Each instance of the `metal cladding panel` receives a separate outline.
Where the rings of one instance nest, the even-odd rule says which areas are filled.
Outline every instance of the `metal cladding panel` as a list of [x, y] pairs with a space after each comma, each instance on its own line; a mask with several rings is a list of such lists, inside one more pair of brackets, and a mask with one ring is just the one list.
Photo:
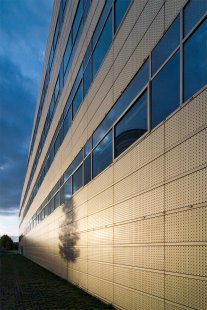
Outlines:
[[143, 167], [137, 171], [133, 173], [114, 185], [114, 201], [115, 203], [120, 201], [131, 196], [142, 192], [150, 189], [156, 186], [161, 185], [164, 181], [164, 156], [161, 156], [147, 165]]
[[99, 212], [104, 209], [111, 206], [113, 203], [113, 187], [110, 187], [99, 194], [95, 196], [89, 200], [88, 201], [88, 216], [97, 212]]
[[135, 289], [142, 292], [163, 298], [164, 296], [164, 274], [162, 273], [155, 272], [138, 269], [119, 266], [115, 266], [114, 269], [114, 282], [123, 286], [125, 286], [129, 288]]
[[152, 161], [164, 153], [164, 126], [160, 126], [148, 136], [139, 142], [135, 143], [135, 146], [132, 148], [117, 160], [114, 165], [114, 180], [115, 182], [124, 177], [125, 177], [132, 172]]
[[165, 3], [165, 29], [167, 29], [172, 22], [173, 20], [182, 8], [188, 1], [189, 0], [166, 0]]
[[206, 202], [207, 200], [206, 182], [207, 178], [207, 169], [205, 168], [181, 178], [169, 183], [165, 185], [166, 194], [165, 198], [166, 204], [166, 211], [177, 209], [188, 206], [192, 206], [198, 204]]
[[165, 124], [165, 144], [166, 150], [184, 141], [184, 140], [205, 127], [207, 123], [207, 103], [206, 105], [207, 97], [207, 89], [198, 95], [170, 118]]
[[154, 218], [141, 220], [120, 225], [114, 227], [114, 244], [129, 244], [134, 243], [132, 244], [141, 243], [159, 243], [164, 242], [164, 220], [163, 216], [161, 217], [156, 217]]
[[206, 245], [201, 246], [199, 245], [171, 245], [165, 247], [165, 261], [166, 271], [184, 274], [199, 276], [207, 277], [207, 272], [206, 268], [207, 262], [207, 249]]
[[96, 262], [94, 262], [88, 261], [88, 271], [87, 271], [89, 275], [106, 280], [112, 282], [113, 282], [113, 265]]
[[94, 230], [88, 231], [88, 246], [103, 245], [112, 245], [113, 243], [113, 227], [108, 227], [110, 228], [106, 228]]
[[119, 307], [122, 309], [132, 310], [136, 309], [134, 307], [133, 292], [131, 289], [114, 284], [114, 302], [115, 306]]
[[88, 217], [88, 229], [95, 229], [108, 226], [113, 224], [113, 208], [109, 208], [104, 210], [89, 216]]
[[192, 309], [204, 310], [207, 309], [207, 282], [205, 279], [203, 280], [191, 277], [177, 276], [170, 275], [166, 274], [165, 287], [165, 298], [170, 301], [189, 307]]
[[206, 144], [207, 138], [207, 129], [205, 129], [200, 132], [194, 135], [165, 154], [165, 176], [166, 180], [176, 178], [183, 174], [187, 173], [206, 164], [207, 164], [207, 142]]
[[177, 242], [175, 243], [184, 242], [207, 242], [207, 206], [194, 209], [191, 208], [187, 210], [180, 212], [166, 215], [165, 222], [165, 238], [166, 242]]
[[99, 193], [105, 190], [111, 186], [113, 185], [113, 166], [111, 166], [104, 171], [93, 180], [93, 182], [89, 183], [87, 187], [88, 197], [88, 199], [90, 199]]
[[120, 202], [114, 206], [114, 223], [130, 220], [133, 220], [137, 218], [162, 212], [164, 211], [164, 186], [162, 186], [155, 189], [148, 191], [133, 198], [123, 201], [125, 202]]

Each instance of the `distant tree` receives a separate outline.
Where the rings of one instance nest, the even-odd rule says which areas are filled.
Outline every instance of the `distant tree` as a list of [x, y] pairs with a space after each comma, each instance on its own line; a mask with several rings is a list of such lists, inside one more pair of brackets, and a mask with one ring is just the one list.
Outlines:
[[1, 247], [7, 250], [12, 250], [14, 248], [14, 244], [11, 238], [7, 235], [3, 235], [0, 239], [0, 247]]

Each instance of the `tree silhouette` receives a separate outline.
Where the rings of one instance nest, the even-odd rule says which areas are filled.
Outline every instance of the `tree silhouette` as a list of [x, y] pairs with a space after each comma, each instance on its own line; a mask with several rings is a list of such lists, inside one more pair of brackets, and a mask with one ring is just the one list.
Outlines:
[[8, 250], [12, 250], [14, 248], [14, 244], [11, 238], [7, 235], [3, 235], [0, 239], [0, 247], [5, 249]]

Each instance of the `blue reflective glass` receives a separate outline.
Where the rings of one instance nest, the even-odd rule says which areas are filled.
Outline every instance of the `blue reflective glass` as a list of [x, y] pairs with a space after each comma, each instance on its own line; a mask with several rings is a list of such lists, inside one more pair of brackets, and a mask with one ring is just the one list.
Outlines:
[[83, 16], [84, 24], [85, 22], [90, 8], [91, 2], [91, 0], [84, 0], [84, 5]]
[[95, 177], [102, 171], [111, 164], [112, 160], [112, 131], [110, 131], [97, 146], [94, 150], [93, 153], [93, 178]]
[[77, 91], [73, 100], [73, 117], [74, 117], [82, 101], [83, 97], [82, 81], [79, 86]]
[[55, 103], [56, 105], [59, 95], [59, 75], [58, 78], [56, 82], [54, 94], [55, 99]]
[[92, 143], [91, 138], [89, 138], [84, 147], [84, 157], [86, 157], [90, 152], [92, 148]]
[[115, 33], [120, 24], [123, 18], [123, 16], [124, 16], [131, 1], [132, 0], [116, 0], [115, 3]]
[[113, 0], [106, 0], [105, 4], [97, 25], [92, 37], [92, 46], [94, 47], [99, 35], [102, 28], [104, 24], [106, 18], [108, 14], [111, 7], [112, 3]]
[[60, 204], [60, 193], [59, 192], [55, 195], [54, 200], [54, 209], [56, 209]]
[[92, 80], [92, 79], [91, 72], [92, 74], [91, 67], [91, 60], [90, 60], [85, 70], [83, 80], [84, 78], [84, 97], [85, 97], [90, 87]]
[[147, 60], [136, 74], [132, 80], [124, 91], [119, 98], [113, 107], [109, 112], [105, 118], [96, 130], [93, 135], [93, 145], [94, 147], [105, 133], [106, 133], [116, 120], [124, 111], [131, 102], [143, 88], [147, 83], [149, 79], [149, 61]]
[[145, 92], [127, 112], [123, 117], [117, 124], [115, 127], [115, 158], [119, 155], [146, 132], [147, 130], [147, 92]]
[[179, 14], [172, 24], [161, 39], [153, 50], [152, 53], [152, 75], [157, 71], [162, 64], [170, 55], [175, 49], [179, 44], [180, 40], [180, 19]]
[[68, 168], [64, 174], [64, 180], [68, 178], [66, 177], [69, 177], [71, 173], [75, 170], [82, 161], [83, 159], [83, 149], [81, 149], [81, 150], [77, 155]]
[[72, 194], [71, 179], [72, 178], [69, 178], [64, 185], [64, 201], [65, 203], [71, 198]]
[[91, 53], [91, 40], [90, 42], [85, 53], [83, 61], [83, 68], [85, 69], [86, 66], [90, 57]]
[[190, 37], [186, 42], [184, 46], [184, 102], [188, 99], [200, 89], [207, 83], [207, 18], [194, 33]]
[[179, 106], [180, 94], [180, 54], [178, 50], [174, 56], [170, 59], [152, 81], [151, 96], [151, 124], [152, 128], [154, 127], [166, 118], [170, 114]]
[[74, 174], [73, 173], [72, 180], [72, 190], [73, 194], [83, 185], [83, 181], [82, 168], [82, 164]]
[[68, 40], [64, 55], [63, 62], [64, 60], [64, 73], [66, 70], [67, 66], [70, 56], [72, 48], [72, 45], [71, 34]]
[[112, 15], [110, 12], [110, 14], [105, 25], [103, 30], [100, 36], [97, 44], [94, 50], [92, 58], [93, 74], [93, 80], [107, 52], [112, 41]]
[[72, 28], [72, 34], [73, 42], [74, 42], [78, 28], [82, 15], [83, 6], [82, 4], [82, 0], [79, 0], [79, 2], [75, 17]]
[[193, 0], [189, 1], [184, 10], [184, 36], [188, 34], [190, 31], [200, 19], [207, 11], [207, 1], [205, 0]]
[[72, 109], [70, 106], [70, 109], [69, 109], [65, 119], [64, 118], [63, 128], [64, 138], [67, 133], [72, 121]]
[[86, 185], [89, 181], [90, 183], [91, 177], [91, 155], [89, 155], [84, 161], [84, 185]]

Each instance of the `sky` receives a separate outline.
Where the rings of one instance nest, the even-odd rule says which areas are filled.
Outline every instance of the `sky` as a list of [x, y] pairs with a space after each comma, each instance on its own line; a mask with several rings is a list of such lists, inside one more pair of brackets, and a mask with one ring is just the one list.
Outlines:
[[19, 236], [18, 228], [19, 224], [18, 219], [19, 206], [24, 179], [29, 145], [30, 141], [35, 110], [41, 78], [45, 51], [50, 21], [52, 10], [53, 0], [0, 0], [0, 235], [7, 234], [10, 236]]

